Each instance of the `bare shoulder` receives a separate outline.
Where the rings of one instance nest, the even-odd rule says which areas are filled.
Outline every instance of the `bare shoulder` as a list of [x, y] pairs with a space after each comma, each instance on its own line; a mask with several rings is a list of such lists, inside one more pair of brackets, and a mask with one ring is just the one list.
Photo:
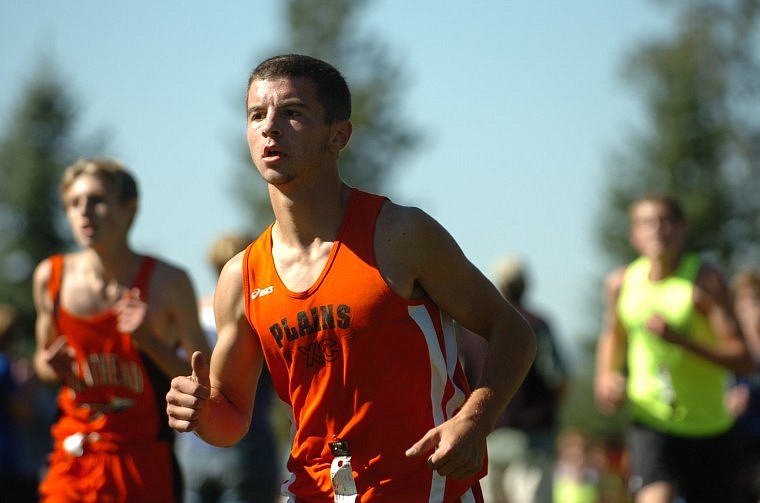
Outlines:
[[243, 262], [245, 254], [245, 249], [231, 258], [225, 265], [220, 273], [215, 294], [215, 304], [219, 300], [227, 304], [233, 304], [242, 303], [242, 296], [244, 287], [243, 274]]
[[217, 325], [220, 329], [220, 339], [230, 333], [237, 333], [241, 326], [250, 329], [250, 324], [242, 322], [246, 316], [246, 300], [243, 270], [245, 251], [241, 251], [227, 262], [220, 273], [214, 295], [213, 304]]
[[[35, 268], [33, 274], [33, 287], [35, 296], [43, 292], [47, 289], [53, 273], [53, 263], [52, 256], [49, 256], [39, 262]], [[82, 260], [82, 252], [66, 253], [63, 264], [64, 270], [62, 279], [76, 278], [78, 274], [78, 269]]]
[[172, 288], [181, 286], [190, 282], [190, 278], [185, 269], [171, 262], [161, 259], [157, 259], [153, 274], [152, 283], [159, 285], [164, 285]]
[[52, 266], [50, 258], [46, 258], [39, 262], [33, 273], [33, 297], [38, 310], [43, 307], [48, 305], [50, 300], [45, 293], [47, 286], [50, 281], [52, 273]]
[[443, 227], [431, 216], [420, 208], [400, 205], [389, 201], [383, 207], [377, 220], [376, 235], [376, 245], [381, 249], [389, 246], [397, 251], [412, 250], [419, 251], [421, 247], [431, 246], [430, 239], [449, 239], [450, 237]]
[[627, 268], [627, 266], [621, 266], [609, 272], [605, 278], [604, 284], [605, 292], [609, 298], [618, 298], [623, 282]]
[[380, 273], [395, 292], [404, 298], [419, 298], [430, 294], [429, 288], [434, 288], [433, 282], [442, 277], [453, 277], [468, 268], [461, 250], [451, 235], [431, 216], [419, 208], [387, 202], [378, 217], [374, 241], [376, 260]]
[[728, 286], [725, 278], [721, 270], [711, 263], [703, 262], [695, 280], [693, 293], [696, 306], [703, 312], [708, 312], [715, 306], [721, 306], [726, 309], [730, 309], [730, 295]]
[[166, 309], [173, 311], [181, 308], [185, 308], [191, 304], [197, 309], [197, 299], [194, 287], [190, 277], [184, 268], [165, 260], [158, 259], [150, 279], [148, 302], [153, 308]]
[[233, 268], [239, 272], [240, 272], [244, 258], [246, 253], [246, 249], [243, 249], [236, 254], [225, 264], [224, 269]]
[[698, 273], [694, 284], [698, 287], [714, 294], [721, 293], [727, 289], [726, 279], [720, 270], [714, 265], [708, 262], [703, 262]]
[[52, 266], [50, 258], [45, 258], [36, 265], [33, 275], [33, 280], [35, 288], [39, 285], [45, 285], [49, 282], [52, 272]]
[[410, 230], [415, 228], [419, 224], [432, 219], [427, 213], [417, 207], [401, 205], [391, 201], [386, 201], [382, 208], [377, 221], [377, 229], [385, 234], [398, 234], [403, 235]]

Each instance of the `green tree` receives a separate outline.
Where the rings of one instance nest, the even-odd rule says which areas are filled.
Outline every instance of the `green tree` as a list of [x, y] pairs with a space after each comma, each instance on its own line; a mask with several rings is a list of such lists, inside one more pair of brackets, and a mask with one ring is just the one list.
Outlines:
[[627, 139], [625, 148], [617, 151], [608, 170], [607, 191], [600, 228], [600, 242], [605, 253], [616, 263], [626, 262], [634, 256], [627, 239], [627, 209], [632, 200], [645, 192], [666, 192], [677, 196], [684, 205], [690, 224], [689, 248], [710, 254], [727, 271], [760, 258], [757, 246], [760, 236], [760, 95], [759, 37], [757, 25], [760, 0], [704, 0], [696, 2], [670, 2], [679, 9], [673, 37], [656, 40], [639, 48], [628, 58], [624, 77], [641, 91], [645, 105], [645, 129]]
[[14, 306], [19, 314], [21, 334], [33, 334], [34, 311], [31, 284], [33, 269], [38, 262], [52, 253], [64, 250], [70, 242], [63, 219], [57, 192], [58, 182], [64, 167], [72, 161], [73, 136], [76, 111], [75, 103], [66, 92], [55, 72], [43, 64], [32, 82], [25, 88], [16, 108], [11, 114], [0, 142], [0, 301]]
[[[402, 158], [413, 151], [421, 139], [409, 121], [402, 118], [400, 102], [404, 81], [400, 65], [391, 58], [385, 46], [360, 28], [360, 16], [371, 0], [288, 0], [285, 9], [285, 32], [291, 39], [275, 53], [302, 53], [328, 61], [344, 73], [351, 87], [353, 133], [348, 147], [341, 155], [341, 173], [350, 185], [376, 192], [384, 192], [392, 175]], [[253, 231], [258, 232], [271, 222], [273, 217], [265, 184], [253, 167], [246, 150], [233, 189], [250, 211]]]

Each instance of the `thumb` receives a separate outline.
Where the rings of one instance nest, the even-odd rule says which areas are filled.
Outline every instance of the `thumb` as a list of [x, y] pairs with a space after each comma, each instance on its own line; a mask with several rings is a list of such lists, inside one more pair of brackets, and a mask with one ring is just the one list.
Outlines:
[[210, 384], [209, 369], [204, 354], [199, 351], [195, 351], [192, 356], [191, 362], [192, 372], [192, 379], [201, 384], [208, 387]]
[[435, 450], [437, 443], [436, 437], [432, 433], [431, 431], [428, 431], [425, 436], [408, 449], [406, 450], [405, 455], [408, 457], [413, 458], [420, 457]]

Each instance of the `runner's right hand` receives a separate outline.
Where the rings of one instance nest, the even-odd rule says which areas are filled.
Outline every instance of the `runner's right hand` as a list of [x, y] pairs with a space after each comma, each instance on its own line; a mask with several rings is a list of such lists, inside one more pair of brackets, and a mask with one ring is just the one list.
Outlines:
[[199, 426], [204, 413], [204, 408], [210, 395], [210, 388], [209, 367], [202, 352], [196, 351], [192, 356], [191, 362], [192, 368], [192, 376], [177, 376], [172, 380], [170, 389], [166, 396], [168, 421], [170, 427], [179, 432], [186, 432], [195, 431]]

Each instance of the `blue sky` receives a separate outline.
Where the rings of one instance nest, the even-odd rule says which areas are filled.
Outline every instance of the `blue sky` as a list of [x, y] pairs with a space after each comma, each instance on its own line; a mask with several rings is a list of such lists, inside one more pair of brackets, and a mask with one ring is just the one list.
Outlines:
[[[567, 346], [574, 346], [577, 336], [597, 329], [593, 299], [606, 266], [594, 237], [595, 218], [600, 211], [605, 171], [612, 150], [619, 147], [642, 119], [639, 97], [619, 78], [623, 60], [634, 47], [668, 29], [669, 13], [644, 0], [598, 0], [527, 2], [475, 1], [447, 6], [435, 0], [375, 0], [358, 28], [382, 40], [404, 69], [406, 81], [398, 111], [425, 135], [428, 141], [396, 170], [389, 194], [398, 202], [420, 206], [443, 224], [458, 241], [467, 255], [487, 276], [500, 255], [517, 254], [527, 261], [531, 278], [530, 303], [548, 315]], [[230, 190], [246, 132], [242, 100], [251, 67], [281, 45], [283, 24], [281, 0], [204, 2], [150, 1], [117, 2], [33, 0], [0, 2], [0, 136], [6, 131], [9, 118], [44, 53], [50, 57], [79, 106], [81, 136], [107, 130], [111, 155], [124, 161], [138, 176], [142, 192], [141, 210], [131, 237], [136, 249], [165, 257], [185, 268], [192, 276], [199, 296], [213, 289], [215, 278], [204, 257], [209, 244], [219, 233], [240, 229], [245, 221]]]

